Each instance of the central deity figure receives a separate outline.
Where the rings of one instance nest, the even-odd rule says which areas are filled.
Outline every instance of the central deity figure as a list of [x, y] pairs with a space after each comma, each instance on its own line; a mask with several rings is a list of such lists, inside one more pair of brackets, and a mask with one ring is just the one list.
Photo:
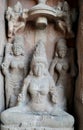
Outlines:
[[45, 50], [45, 46], [43, 42], [41, 41], [39, 41], [34, 52], [31, 64], [31, 67], [30, 74], [25, 78], [21, 93], [19, 94], [18, 99], [17, 106], [9, 109], [5, 111], [1, 114], [1, 121], [4, 125], [2, 126], [4, 127], [8, 125], [11, 126], [12, 124], [20, 126], [20, 123], [23, 128], [38, 127], [49, 127], [53, 128], [60, 127], [73, 127], [74, 121], [73, 117], [62, 110], [58, 107], [58, 103], [57, 96], [58, 95], [57, 91], [57, 87], [56, 87], [52, 77], [51, 76], [48, 71], [48, 64]]
[[[38, 44], [34, 53], [31, 65], [31, 69], [30, 73], [27, 77], [24, 82], [24, 86], [23, 87], [22, 92], [19, 96], [18, 98], [19, 102], [18, 100], [18, 105], [20, 105], [27, 104], [27, 102], [28, 102], [27, 109], [27, 111], [33, 111], [42, 112], [40, 111], [47, 112], [51, 112], [53, 108], [53, 105], [56, 104], [56, 88], [53, 80], [48, 71], [48, 64], [45, 51], [44, 42], [43, 44], [40, 40]], [[26, 100], [28, 99], [28, 101]]]

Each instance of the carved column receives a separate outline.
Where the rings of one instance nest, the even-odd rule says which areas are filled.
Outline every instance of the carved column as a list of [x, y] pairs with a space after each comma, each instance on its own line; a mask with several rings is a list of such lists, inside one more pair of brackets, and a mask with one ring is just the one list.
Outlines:
[[[6, 42], [5, 29], [5, 18], [4, 20], [6, 6], [6, 0], [0, 0], [0, 65], [1, 65], [3, 59], [4, 47], [4, 46]], [[1, 71], [0, 72], [0, 113], [3, 109], [4, 111], [4, 104], [5, 106], [4, 101], [4, 86], [3, 77]], [[2, 67], [0, 67], [0, 68], [1, 68]]]
[[80, 127], [76, 129], [81, 130], [83, 130], [83, 12], [82, 14], [83, 10], [83, 0], [80, 0], [79, 5], [80, 12], [79, 17], [78, 33], [77, 42], [77, 48], [78, 62], [78, 67], [79, 71], [77, 81], [76, 87], [75, 98], [75, 113], [77, 122], [76, 123], [77, 127]]

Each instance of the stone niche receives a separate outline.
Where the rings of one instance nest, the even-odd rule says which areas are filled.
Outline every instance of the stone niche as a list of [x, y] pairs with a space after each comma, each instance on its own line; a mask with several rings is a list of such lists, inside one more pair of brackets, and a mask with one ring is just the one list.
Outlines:
[[76, 13], [74, 8], [70, 6], [68, 2], [63, 0], [19, 0], [21, 1], [13, 0], [7, 0], [7, 9], [5, 15], [6, 22], [7, 42], [5, 45], [4, 54], [5, 54], [3, 59], [1, 65], [2, 76], [4, 77], [3, 81], [4, 85], [3, 84], [4, 89], [5, 99], [4, 103], [5, 105], [5, 110], [1, 114], [1, 130], [30, 130], [34, 129], [43, 130], [74, 130], [74, 124], [75, 120], [73, 116], [71, 115], [72, 111], [74, 91], [74, 87], [77, 70], [75, 62], [75, 41], [74, 39], [75, 35], [73, 29], [73, 24], [75, 24], [76, 17]]

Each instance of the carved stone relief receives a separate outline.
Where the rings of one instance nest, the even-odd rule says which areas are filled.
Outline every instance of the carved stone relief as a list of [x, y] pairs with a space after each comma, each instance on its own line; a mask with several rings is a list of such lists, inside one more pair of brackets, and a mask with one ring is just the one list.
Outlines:
[[[1, 114], [1, 120], [4, 125], [2, 125], [3, 130], [4, 129], [7, 128], [12, 129], [12, 125], [14, 125], [16, 128], [16, 124], [20, 125], [20, 123], [22, 124], [20, 129], [32, 127], [36, 128], [41, 129], [41, 127], [51, 127], [52, 129], [55, 128], [65, 128], [69, 127], [69, 130], [73, 129], [74, 119], [73, 117], [61, 109], [58, 105], [58, 100], [57, 95], [58, 97], [57, 88], [58, 87], [56, 87], [53, 79], [49, 73], [48, 70], [48, 64], [45, 51], [45, 46], [43, 42], [41, 41], [40, 40], [34, 52], [31, 64], [30, 74], [25, 78], [21, 93], [18, 96], [18, 101], [17, 106], [9, 109], [5, 111]], [[34, 119], [38, 118], [38, 120], [36, 120], [36, 124], [32, 119], [34, 118]], [[12, 119], [12, 114], [15, 117], [13, 118]], [[19, 116], [18, 115], [19, 112]], [[20, 118], [18, 117], [20, 116]], [[30, 121], [29, 119], [30, 117]], [[62, 119], [63, 117], [63, 121]], [[66, 124], [65, 122], [66, 120]], [[18, 127], [17, 128], [18, 130]]]
[[[67, 105], [69, 100], [69, 96], [72, 96], [66, 93], [69, 88], [71, 94], [72, 93], [71, 88], [71, 82], [74, 76], [71, 71], [74, 69], [70, 60], [71, 54], [69, 54], [70, 50], [67, 46], [66, 39], [73, 37], [71, 11], [67, 2], [65, 1], [61, 2], [57, 2], [53, 7], [48, 4], [46, 0], [39, 0], [35, 2], [38, 3], [30, 8], [23, 8], [22, 4], [19, 2], [13, 7], [8, 7], [8, 10], [6, 12], [6, 18], [8, 22], [8, 42], [5, 48], [5, 56], [2, 65], [2, 71], [5, 78], [5, 86], [6, 106], [6, 110], [1, 115], [1, 119], [2, 125], [1, 130], [11, 129], [12, 130], [16, 129], [17, 130], [20, 126], [20, 130], [25, 129], [42, 129], [40, 128], [48, 129], [46, 128], [60, 130], [64, 128], [70, 130], [74, 130], [74, 117], [67, 113]], [[53, 59], [51, 55], [49, 59], [48, 49], [47, 45], [48, 47], [47, 31], [49, 24], [53, 27], [55, 36], [54, 45], [57, 48], [53, 49], [55, 54]], [[29, 24], [34, 33], [34, 38], [27, 40], [28, 34], [30, 37], [30, 32]], [[33, 41], [34, 45], [32, 46], [31, 40]], [[50, 42], [51, 46], [54, 46], [51, 44]], [[29, 74], [28, 72], [29, 69]]]
[[14, 8], [8, 7], [8, 10], [6, 12], [6, 18], [8, 21], [8, 37], [10, 42], [15, 35], [17, 31], [18, 32], [20, 29], [24, 29], [25, 25], [25, 22], [22, 20], [24, 20], [22, 14], [24, 13], [23, 10], [22, 6], [20, 2], [16, 2], [18, 3], [13, 7]]
[[68, 106], [72, 107], [71, 106], [72, 103], [70, 97], [72, 98], [72, 94], [73, 88], [72, 90], [73, 84], [72, 86], [74, 79], [73, 79], [76, 75], [76, 70], [75, 63], [73, 62], [72, 64], [72, 59], [70, 58], [72, 55], [73, 59], [74, 60], [73, 53], [71, 53], [71, 48], [69, 51], [67, 46], [66, 44], [66, 40], [64, 39], [60, 39], [57, 44], [56, 47], [54, 58], [51, 64], [49, 69], [50, 73], [53, 77], [56, 85], [57, 85], [58, 89], [60, 96], [59, 94], [60, 105], [63, 110], [67, 110], [65, 109], [69, 107]]
[[5, 75], [5, 79], [6, 87], [5, 85], [6, 95], [6, 108], [15, 106], [19, 92], [20, 92], [22, 83], [27, 71], [25, 63], [25, 53], [24, 44], [24, 40], [22, 36], [16, 36], [12, 44], [10, 43], [9, 42], [6, 46], [6, 50], [5, 50], [6, 52], [4, 60], [2, 64], [2, 68], [3, 74]]

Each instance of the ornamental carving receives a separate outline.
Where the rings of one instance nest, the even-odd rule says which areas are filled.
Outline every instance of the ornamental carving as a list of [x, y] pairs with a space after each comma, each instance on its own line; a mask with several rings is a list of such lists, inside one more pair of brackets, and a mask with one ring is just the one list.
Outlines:
[[24, 4], [23, 6], [19, 1], [13, 7], [9, 6], [6, 12], [6, 19], [8, 23], [7, 38], [7, 42], [5, 48], [5, 55], [1, 67], [4, 78], [5, 95], [6, 99], [5, 104], [7, 109], [1, 113], [1, 130], [16, 130], [21, 129], [19, 130], [27, 129], [25, 130], [34, 129], [46, 129], [48, 128], [54, 130], [54, 129], [58, 130], [65, 129], [74, 130], [74, 117], [67, 112], [71, 106], [72, 102], [73, 92], [72, 88], [74, 83], [74, 79], [76, 75], [76, 67], [74, 63], [74, 49], [68, 47], [67, 40], [74, 37], [74, 34], [72, 28], [73, 21], [72, 12], [67, 2], [68, 1], [56, 1], [52, 7], [48, 0], [34, 0], [33, 4], [28, 7], [24, 8]]

